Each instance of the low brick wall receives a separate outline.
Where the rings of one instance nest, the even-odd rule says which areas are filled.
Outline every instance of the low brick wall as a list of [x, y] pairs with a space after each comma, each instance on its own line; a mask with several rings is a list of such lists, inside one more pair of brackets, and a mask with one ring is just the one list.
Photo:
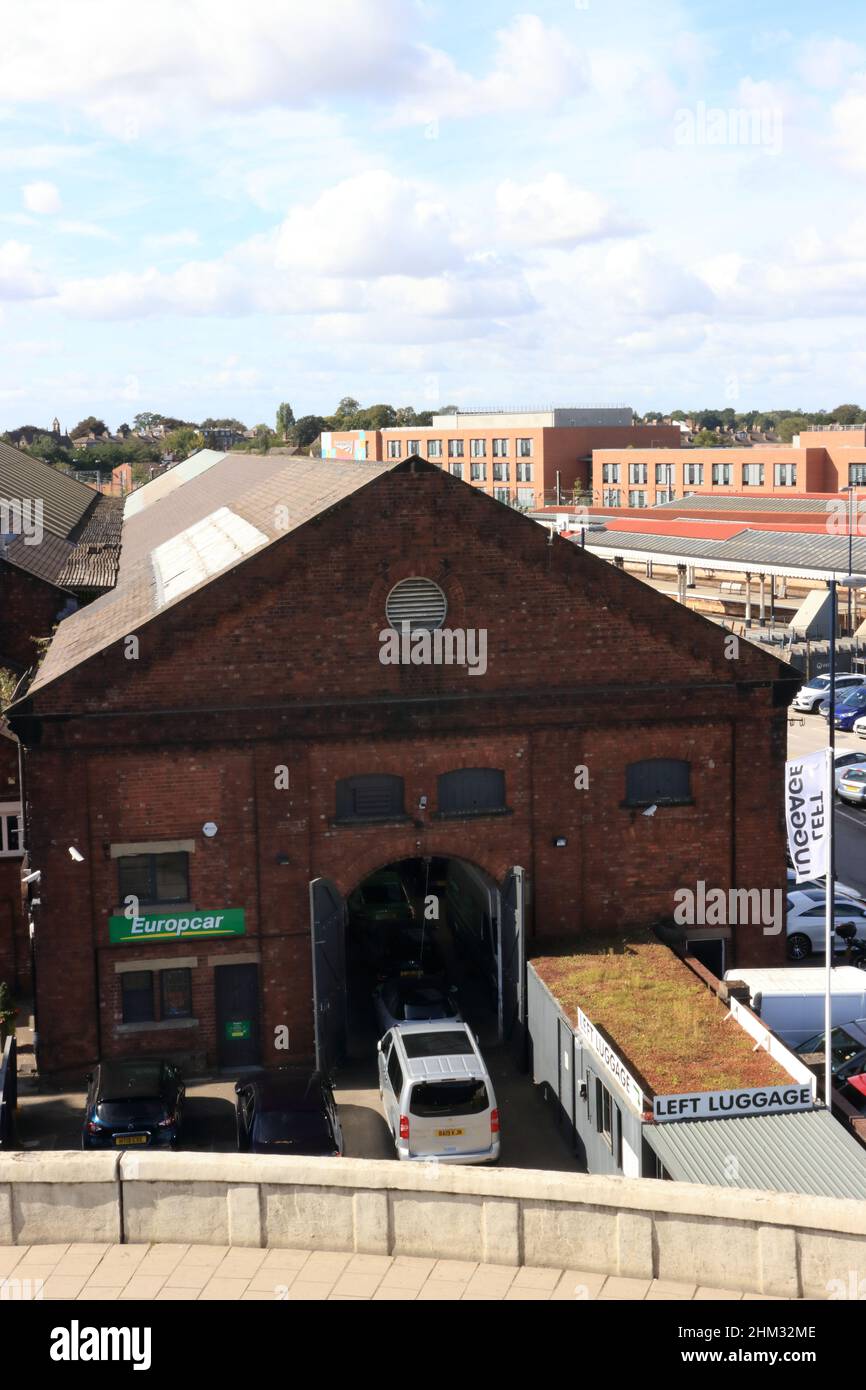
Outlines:
[[866, 1280], [866, 1202], [709, 1187], [681, 1183], [507, 1169], [478, 1169], [431, 1164], [403, 1166], [391, 1161], [305, 1159], [235, 1154], [180, 1153], [96, 1154], [67, 1152], [0, 1156], [0, 1244], [90, 1241], [176, 1242], [418, 1255], [564, 1268], [640, 1278], [656, 1278], [791, 1297], [827, 1297], [832, 1281]]

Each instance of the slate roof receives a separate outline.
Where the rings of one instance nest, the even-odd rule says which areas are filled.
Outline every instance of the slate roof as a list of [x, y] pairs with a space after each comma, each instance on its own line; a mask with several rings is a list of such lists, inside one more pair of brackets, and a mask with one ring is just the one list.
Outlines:
[[400, 465], [398, 460], [382, 463], [228, 454], [182, 486], [124, 522], [122, 551], [117, 586], [62, 622], [27, 694], [31, 694], [129, 634], [168, 608], [387, 472]]
[[98, 495], [95, 490], [39, 460], [27, 455], [0, 441], [0, 498], [15, 499], [38, 499], [42, 501], [44, 530], [65, 539], [81, 522]]

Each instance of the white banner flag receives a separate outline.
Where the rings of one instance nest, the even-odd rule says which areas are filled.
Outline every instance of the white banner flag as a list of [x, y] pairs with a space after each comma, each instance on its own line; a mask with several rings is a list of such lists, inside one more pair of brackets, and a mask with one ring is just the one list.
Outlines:
[[828, 870], [827, 856], [829, 829], [829, 817], [832, 812], [832, 794], [828, 805], [827, 770], [827, 757], [825, 749], [786, 763], [785, 792], [785, 804], [788, 845], [798, 883], [824, 875]]

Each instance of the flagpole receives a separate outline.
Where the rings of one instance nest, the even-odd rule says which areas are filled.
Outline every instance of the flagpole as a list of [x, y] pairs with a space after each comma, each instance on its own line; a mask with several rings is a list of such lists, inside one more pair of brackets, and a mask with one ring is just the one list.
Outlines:
[[832, 1115], [832, 965], [834, 938], [835, 896], [835, 857], [834, 834], [835, 808], [835, 728], [837, 597], [837, 582], [835, 578], [830, 581], [831, 607], [830, 663], [830, 678], [827, 759], [827, 801], [828, 835], [826, 862], [825, 951], [825, 1028], [824, 1032], [825, 1054], [825, 1104]]

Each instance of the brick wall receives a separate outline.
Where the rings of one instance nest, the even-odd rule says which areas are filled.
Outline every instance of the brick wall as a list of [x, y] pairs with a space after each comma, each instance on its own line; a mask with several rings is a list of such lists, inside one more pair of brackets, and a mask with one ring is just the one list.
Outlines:
[[[112, 1034], [118, 1007], [114, 966], [135, 948], [108, 945], [107, 915], [118, 905], [110, 843], [193, 838], [190, 896], [197, 907], [245, 907], [248, 931], [230, 950], [259, 951], [264, 1038], [286, 1023], [297, 1055], [312, 1050], [309, 881], [327, 876], [345, 893], [380, 865], [420, 854], [464, 856], [500, 880], [510, 864], [522, 864], [532, 885], [529, 928], [534, 940], [633, 925], [673, 911], [673, 889], [703, 880], [714, 886], [784, 887], [781, 794], [786, 708], [773, 705], [773, 681], [787, 673], [779, 662], [745, 643], [738, 661], [724, 660], [723, 632], [597, 559], [430, 468], [405, 469], [368, 488], [168, 611], [140, 632], [140, 660], [125, 661], [122, 642], [34, 696], [24, 722], [32, 861], [44, 870], [37, 938], [42, 1067], [83, 1064], [102, 1052], [130, 1052], [129, 1038]], [[454, 667], [385, 667], [377, 660], [385, 597], [399, 579], [415, 573], [436, 578], [449, 597], [448, 623], [488, 630], [488, 670], [478, 678]], [[404, 776], [408, 823], [361, 828], [333, 826], [335, 781], [356, 772], [391, 771]], [[437, 774], [460, 767], [491, 765], [505, 769], [509, 814], [460, 822], [435, 818]], [[691, 758], [694, 803], [645, 816], [623, 806], [626, 763], [653, 755]], [[228, 942], [173, 947], [200, 959], [202, 974], [195, 986], [204, 1048], [214, 1058], [212, 973], [204, 958], [228, 950]], [[739, 934], [732, 964], [779, 963], [783, 939]], [[167, 1047], [166, 1035], [136, 1038], [135, 1049]], [[574, 768], [589, 768], [589, 789], [575, 790]], [[287, 767], [289, 789], [275, 787], [275, 769]], [[96, 1025], [97, 977], [103, 999], [100, 1040]], [[209, 819], [220, 827], [211, 841], [201, 834]], [[68, 845], [78, 845], [86, 861], [72, 862]]]

